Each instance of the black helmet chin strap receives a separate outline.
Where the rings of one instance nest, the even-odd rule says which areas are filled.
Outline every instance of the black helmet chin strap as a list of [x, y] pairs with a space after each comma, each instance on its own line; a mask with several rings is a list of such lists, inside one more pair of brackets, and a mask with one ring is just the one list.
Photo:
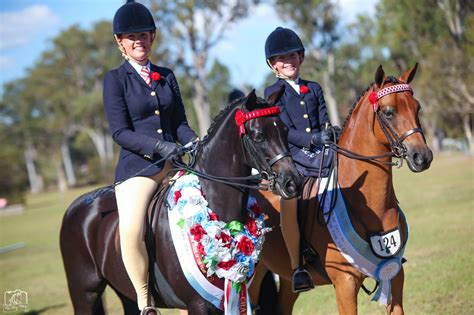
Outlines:
[[284, 80], [290, 79], [290, 78], [278, 72], [271, 64], [269, 59], [266, 59], [267, 64], [270, 68], [273, 73], [274, 73], [276, 77], [282, 79], [286, 79]]

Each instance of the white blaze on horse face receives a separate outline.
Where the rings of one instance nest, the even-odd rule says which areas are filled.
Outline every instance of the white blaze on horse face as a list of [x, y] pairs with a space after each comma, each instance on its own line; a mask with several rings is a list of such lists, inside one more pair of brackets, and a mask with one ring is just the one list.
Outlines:
[[277, 127], [278, 127], [276, 122], [273, 122], [274, 126]]

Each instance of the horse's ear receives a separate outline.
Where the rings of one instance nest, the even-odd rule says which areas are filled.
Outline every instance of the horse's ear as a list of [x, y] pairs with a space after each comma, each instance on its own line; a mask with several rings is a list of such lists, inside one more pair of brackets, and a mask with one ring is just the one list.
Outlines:
[[379, 65], [375, 73], [374, 80], [375, 83], [378, 88], [379, 88], [382, 86], [385, 75], [384, 71], [382, 67], [382, 65]]
[[402, 74], [402, 75], [399, 79], [404, 82], [409, 83], [412, 81], [416, 73], [418, 66], [418, 61], [414, 66]]
[[257, 98], [256, 94], [255, 89], [252, 89], [252, 90], [247, 96], [245, 101], [245, 105], [247, 109], [251, 111], [255, 106], [257, 102]]
[[283, 84], [280, 89], [278, 91], [273, 93], [267, 98], [267, 102], [270, 104], [275, 105], [279, 102], [285, 91], [285, 87]]

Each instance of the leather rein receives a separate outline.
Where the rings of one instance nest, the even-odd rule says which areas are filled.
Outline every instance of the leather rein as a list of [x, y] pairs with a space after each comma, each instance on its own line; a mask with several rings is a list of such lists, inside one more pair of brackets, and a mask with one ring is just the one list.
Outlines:
[[[257, 148], [246, 132], [245, 127], [245, 123], [250, 120], [260, 117], [278, 115], [280, 111], [279, 107], [275, 106], [267, 108], [254, 110], [246, 113], [242, 109], [238, 109], [235, 114], [235, 121], [239, 129], [239, 135], [242, 139], [246, 154], [246, 159], [251, 159], [258, 169], [259, 175], [243, 177], [236, 177], [216, 176], [203, 173], [177, 160], [173, 161], [173, 165], [191, 172], [200, 177], [205, 179], [222, 183], [232, 186], [239, 187], [262, 190], [267, 190], [274, 191], [278, 175], [272, 169], [273, 165], [280, 160], [291, 155], [290, 151], [285, 151], [278, 154], [271, 158], [266, 158]], [[250, 181], [256, 181], [260, 183], [252, 185], [244, 183]], [[192, 154], [196, 148], [187, 152]], [[263, 178], [266, 182], [260, 182]], [[194, 163], [190, 163], [192, 166]]]

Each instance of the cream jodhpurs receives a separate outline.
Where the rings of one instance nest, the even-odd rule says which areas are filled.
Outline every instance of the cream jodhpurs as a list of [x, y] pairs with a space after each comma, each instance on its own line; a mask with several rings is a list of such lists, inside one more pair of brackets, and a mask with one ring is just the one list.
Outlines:
[[144, 227], [145, 217], [150, 199], [165, 176], [170, 168], [170, 164], [166, 163], [162, 171], [154, 176], [148, 177], [143, 177], [139, 176], [128, 179], [115, 187], [115, 191], [119, 216], [119, 222], [120, 244], [123, 262], [137, 294], [137, 302], [140, 310], [147, 306], [147, 296], [148, 290], [147, 286], [148, 264], [148, 257], [144, 241]]

